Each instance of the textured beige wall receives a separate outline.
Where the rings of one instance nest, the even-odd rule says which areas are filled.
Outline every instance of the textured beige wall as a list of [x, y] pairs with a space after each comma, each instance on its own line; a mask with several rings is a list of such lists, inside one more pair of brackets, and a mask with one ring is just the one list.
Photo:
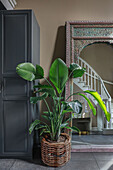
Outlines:
[[113, 0], [17, 0], [17, 4], [16, 9], [33, 9], [34, 12], [39, 23], [41, 32], [41, 41], [40, 39], [41, 46], [40, 63], [45, 69], [45, 71], [46, 77], [51, 63], [56, 57], [60, 57], [64, 59], [65, 61], [65, 21], [70, 20], [113, 20]]

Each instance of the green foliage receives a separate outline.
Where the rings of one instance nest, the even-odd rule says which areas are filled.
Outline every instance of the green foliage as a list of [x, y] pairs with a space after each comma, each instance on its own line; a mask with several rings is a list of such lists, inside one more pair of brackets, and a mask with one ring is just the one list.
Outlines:
[[64, 101], [62, 101], [62, 105], [63, 104], [68, 108], [65, 110], [62, 111], [64, 112], [68, 112], [66, 113], [71, 112], [73, 112], [79, 114], [82, 112], [82, 104], [77, 100], [75, 100], [70, 102]]
[[83, 92], [88, 93], [93, 96], [100, 106], [103, 111], [104, 111], [107, 121], [110, 121], [111, 115], [112, 114], [108, 113], [106, 107], [99, 94], [95, 91], [90, 91], [88, 90]]
[[16, 68], [16, 71], [20, 77], [21, 77], [26, 80], [31, 81], [35, 79], [35, 76], [36, 70], [33, 64], [29, 63], [21, 63], [23, 64], [19, 64]]
[[61, 123], [60, 128], [64, 128], [69, 124], [67, 122], [62, 124]]
[[82, 111], [82, 104], [77, 100], [69, 102], [68, 103], [68, 104], [73, 111], [75, 113], [80, 114]]
[[34, 85], [34, 88], [45, 89], [55, 89], [50, 85], [43, 85], [39, 83], [38, 85]]
[[59, 94], [63, 91], [64, 86], [68, 78], [68, 69], [65, 63], [59, 58], [55, 60], [52, 65], [49, 72], [49, 78], [56, 88]]
[[38, 65], [36, 65], [36, 70], [35, 79], [43, 79], [44, 77], [44, 71], [42, 67]]
[[[75, 78], [83, 76], [85, 69], [80, 67], [78, 64], [72, 63], [69, 68], [66, 65], [60, 58], [57, 58], [53, 63], [50, 69], [49, 74], [49, 80], [47, 80], [44, 76], [44, 71], [42, 67], [38, 65], [36, 65], [36, 69], [33, 64], [29, 63], [25, 63], [19, 64], [16, 68], [16, 70], [19, 76], [26, 80], [35, 82], [36, 79], [43, 79], [43, 78], [47, 81], [48, 85], [44, 85], [39, 83], [38, 85], [34, 84], [34, 88], [36, 95], [35, 97], [30, 97], [30, 102], [34, 104], [36, 104], [39, 100], [43, 100], [46, 105], [47, 109], [48, 110], [43, 112], [42, 116], [44, 119], [44, 121], [36, 120], [30, 125], [29, 131], [30, 135], [34, 130], [40, 130], [40, 135], [48, 134], [50, 136], [51, 140], [56, 141], [58, 138], [60, 134], [62, 129], [66, 128], [72, 131], [80, 132], [78, 131], [80, 130], [76, 127], [71, 127], [69, 126], [69, 122], [73, 120], [72, 119], [71, 113], [74, 114], [72, 113], [80, 114], [82, 110], [82, 104], [77, 100], [68, 101], [72, 95], [79, 95], [83, 97], [88, 103], [90, 108], [92, 111], [94, 115], [96, 115], [96, 111], [93, 105], [89, 99], [87, 98], [85, 94], [87, 93], [93, 96], [97, 101], [104, 112], [107, 120], [109, 121], [110, 119], [110, 115], [107, 111], [104, 103], [101, 98], [97, 92], [86, 90], [88, 91], [74, 93], [70, 95], [67, 99], [62, 95], [65, 87], [66, 83], [70, 77]], [[46, 99], [48, 97], [52, 98], [51, 103], [51, 109]], [[70, 113], [70, 117], [66, 118], [65, 120], [65, 115], [66, 113]], [[37, 96], [37, 93], [41, 95]]]
[[78, 95], [82, 96], [84, 99], [85, 97], [85, 99], [88, 103], [90, 108], [92, 111], [95, 117], [96, 113], [96, 110], [91, 102], [84, 94], [78, 93]]
[[34, 104], [38, 103], [37, 102], [37, 101], [42, 100], [46, 98], [47, 98], [48, 94], [49, 93], [44, 92], [46, 93], [44, 93], [40, 96], [36, 97], [30, 97], [30, 102]]
[[71, 64], [70, 65], [69, 70], [70, 70], [73, 78], [82, 77], [86, 69], [85, 68], [81, 68], [78, 64], [73, 63]]
[[31, 124], [29, 130], [30, 135], [31, 134], [35, 127], [40, 124], [41, 121], [40, 120], [36, 120], [32, 123]]
[[80, 132], [80, 131], [77, 127], [73, 126], [73, 127], [66, 126], [65, 128], [78, 132]]
[[53, 97], [56, 96], [56, 91], [54, 89], [50, 88], [46, 89], [48, 88], [43, 89], [45, 88], [38, 90], [38, 92], [42, 92], [45, 93], [43, 92], [49, 93], [47, 94]]
[[42, 117], [49, 121], [51, 120], [50, 116], [42, 115], [41, 114]]

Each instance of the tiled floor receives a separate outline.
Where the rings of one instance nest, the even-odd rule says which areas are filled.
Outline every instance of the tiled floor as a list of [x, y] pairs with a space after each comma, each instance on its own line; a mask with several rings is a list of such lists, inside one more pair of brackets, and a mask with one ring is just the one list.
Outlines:
[[72, 153], [72, 155], [71, 159], [65, 166], [58, 168], [54, 168], [45, 166], [41, 161], [39, 158], [35, 158], [33, 162], [30, 162], [21, 160], [13, 159], [0, 159], [0, 170], [56, 170], [54, 169], [63, 170], [113, 170], [113, 153]]

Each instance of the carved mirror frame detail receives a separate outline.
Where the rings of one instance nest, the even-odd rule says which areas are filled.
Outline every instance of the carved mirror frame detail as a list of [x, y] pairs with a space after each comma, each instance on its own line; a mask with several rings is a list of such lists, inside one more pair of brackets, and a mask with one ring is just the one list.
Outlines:
[[[104, 42], [113, 43], [113, 22], [101, 21], [96, 21], [92, 22], [88, 21], [67, 21], [66, 24], [66, 63], [69, 68], [70, 63], [77, 62], [77, 57], [80, 56], [80, 53], [83, 49], [85, 47], [96, 42]], [[71, 79], [67, 82], [66, 89], [66, 99], [72, 92], [72, 85], [73, 83]], [[65, 116], [67, 117], [70, 115], [68, 114]]]

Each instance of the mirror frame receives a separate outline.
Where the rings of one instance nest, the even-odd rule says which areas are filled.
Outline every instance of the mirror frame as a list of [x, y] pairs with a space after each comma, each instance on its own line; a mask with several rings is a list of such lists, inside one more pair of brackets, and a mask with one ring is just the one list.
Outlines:
[[[66, 24], [66, 63], [69, 68], [70, 63], [77, 62], [77, 57], [80, 56], [80, 52], [87, 46], [96, 42], [106, 42], [112, 44], [113, 42], [113, 21], [67, 21]], [[72, 94], [73, 90], [73, 82], [71, 78], [67, 83], [66, 86], [66, 90], [65, 94], [66, 98], [71, 94]], [[69, 117], [69, 113], [67, 113], [66, 116], [66, 118]], [[69, 99], [72, 100], [73, 98]], [[71, 124], [72, 126], [72, 121]]]

